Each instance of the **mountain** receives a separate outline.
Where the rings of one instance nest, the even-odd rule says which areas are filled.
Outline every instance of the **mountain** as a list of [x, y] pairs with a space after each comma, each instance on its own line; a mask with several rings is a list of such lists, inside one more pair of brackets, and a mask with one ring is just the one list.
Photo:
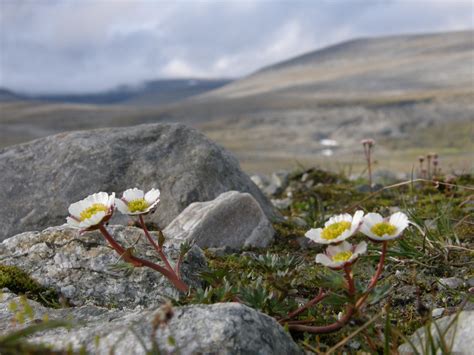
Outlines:
[[187, 79], [157, 80], [148, 81], [137, 86], [133, 86], [123, 85], [111, 90], [97, 93], [73, 94], [53, 94], [31, 95], [22, 95], [26, 98], [38, 101], [60, 103], [73, 103], [102, 105], [107, 104], [114, 104], [144, 106], [155, 106], [172, 103], [218, 88], [232, 81], [229, 79], [198, 79], [191, 78]]
[[319, 50], [264, 68], [248, 77], [230, 84], [212, 93], [213, 96], [233, 98], [266, 94], [309, 95], [323, 98], [328, 96], [337, 97], [390, 94], [395, 95], [399, 93], [448, 90], [472, 90], [474, 31], [466, 31], [438, 34], [399, 36], [357, 39], [345, 42]]
[[259, 172], [291, 167], [297, 162], [304, 164], [323, 164], [330, 168], [338, 168], [340, 163], [363, 164], [363, 157], [359, 139], [370, 137], [376, 140], [377, 159], [381, 167], [393, 169], [401, 167], [410, 169], [419, 155], [436, 150], [445, 164], [472, 169], [474, 106], [474, 31], [456, 32], [357, 39], [314, 51], [262, 69], [247, 77], [185, 99], [155, 106], [147, 106], [148, 99], [128, 98], [113, 106], [48, 104], [42, 103], [0, 103], [0, 131], [5, 133], [8, 143], [0, 137], [0, 141], [5, 145], [68, 129], [85, 129], [99, 126], [130, 125], [146, 122], [184, 122], [200, 129], [213, 139], [233, 151], [247, 170]]
[[24, 99], [24, 98], [10, 90], [6, 89], [0, 87], [0, 102], [6, 102]]

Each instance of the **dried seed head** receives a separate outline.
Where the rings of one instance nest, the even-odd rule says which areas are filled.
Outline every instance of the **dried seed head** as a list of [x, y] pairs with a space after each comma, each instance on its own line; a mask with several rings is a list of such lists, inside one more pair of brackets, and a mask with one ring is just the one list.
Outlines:
[[159, 308], [153, 320], [152, 326], [155, 331], [158, 327], [165, 327], [174, 315], [174, 311], [171, 302], [168, 302]]
[[425, 158], [424, 156], [419, 156], [419, 158], [418, 158], [420, 163], [423, 163]]

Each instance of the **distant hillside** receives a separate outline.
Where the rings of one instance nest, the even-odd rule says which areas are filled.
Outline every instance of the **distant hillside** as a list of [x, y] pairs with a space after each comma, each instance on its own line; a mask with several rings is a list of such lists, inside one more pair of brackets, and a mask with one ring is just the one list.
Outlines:
[[15, 93], [9, 90], [2, 88], [0, 88], [0, 102], [6, 102], [23, 99], [22, 97]]
[[[187, 80], [149, 83], [143, 87], [139, 94], [128, 92], [126, 88], [110, 95], [118, 98], [113, 106], [86, 105], [28, 102], [0, 102], [0, 146], [15, 143], [65, 130], [85, 129], [97, 127], [131, 125], [148, 122], [183, 122], [200, 129], [212, 139], [233, 151], [248, 171], [259, 172], [294, 166], [295, 161], [305, 164], [359, 164], [363, 163], [360, 139], [370, 137], [377, 141], [376, 149], [379, 166], [389, 168], [404, 166], [410, 168], [419, 155], [431, 151], [437, 151], [443, 160], [472, 170], [474, 146], [474, 30], [436, 34], [395, 36], [353, 40], [312, 52], [262, 69], [250, 76], [225, 84], [225, 80], [216, 82], [199, 82], [194, 86]], [[178, 97], [187, 99], [177, 101]]]
[[128, 86], [125, 85], [109, 91], [96, 93], [76, 94], [58, 94], [27, 96], [27, 98], [41, 101], [59, 103], [70, 103], [93, 104], [101, 105], [108, 104], [134, 105], [143, 106], [155, 106], [172, 103], [216, 89], [232, 81], [228, 79], [211, 79], [190, 79], [156, 80], [146, 82], [138, 87]]
[[316, 97], [327, 97], [358, 96], [376, 94], [395, 94], [411, 92], [451, 90], [473, 90], [473, 65], [474, 31], [437, 34], [396, 36], [367, 39], [357, 39], [321, 49], [265, 68], [246, 78], [239, 80], [211, 93], [212, 97], [224, 97], [228, 98], [272, 94], [305, 95]]

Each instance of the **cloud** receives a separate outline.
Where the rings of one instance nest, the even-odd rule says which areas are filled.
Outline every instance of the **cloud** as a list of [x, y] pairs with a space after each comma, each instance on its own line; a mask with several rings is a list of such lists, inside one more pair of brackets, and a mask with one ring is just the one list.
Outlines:
[[413, 0], [362, 0], [280, 1], [216, 1], [88, 0], [77, 1], [71, 0], [0, 0], [0, 85], [24, 92], [72, 92], [99, 91], [125, 83], [131, 84], [162, 77], [236, 77], [248, 74], [262, 67], [324, 46], [355, 37], [405, 33], [457, 30], [473, 27], [472, 18], [473, 5], [471, 1]]

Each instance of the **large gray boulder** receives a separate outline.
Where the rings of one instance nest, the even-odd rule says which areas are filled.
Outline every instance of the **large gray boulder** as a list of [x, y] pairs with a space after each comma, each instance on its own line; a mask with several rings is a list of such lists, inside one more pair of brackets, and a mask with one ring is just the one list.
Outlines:
[[[197, 305], [174, 308], [172, 317], [167, 323], [153, 331], [153, 324], [160, 311], [155, 309], [113, 310], [89, 305], [70, 309], [48, 309], [33, 301], [28, 301], [34, 312], [34, 319], [41, 319], [47, 313], [49, 320], [60, 319], [70, 319], [76, 326], [68, 330], [62, 328], [46, 331], [29, 337], [28, 340], [33, 343], [46, 344], [57, 350], [71, 348], [78, 351], [83, 346], [88, 353], [108, 355], [112, 352], [117, 355], [144, 354], [156, 344], [162, 353], [193, 354], [302, 354], [302, 352], [280, 325], [272, 318], [248, 307], [237, 303], [225, 303], [209, 305]], [[12, 302], [21, 303], [18, 297], [6, 291], [0, 301], [0, 335], [12, 330], [11, 313], [8, 308]], [[170, 335], [174, 340], [175, 346], [169, 342]]]
[[[26, 232], [5, 240], [0, 245], [0, 260], [2, 264], [18, 267], [26, 272], [41, 285], [55, 290], [72, 305], [77, 306], [91, 304], [107, 307], [134, 308], [138, 306], [155, 306], [163, 303], [170, 298], [178, 298], [178, 292], [166, 278], [156, 271], [145, 267], [123, 269], [116, 267], [123, 263], [116, 252], [110, 248], [104, 237], [98, 231], [81, 234], [77, 230], [62, 226], [47, 229], [41, 232]], [[146, 240], [141, 229], [133, 227], [109, 226], [108, 230], [124, 248], [134, 247], [134, 255], [162, 264], [156, 253]], [[198, 274], [207, 267], [204, 253], [195, 245], [188, 253], [182, 266], [181, 273], [187, 284], [195, 287], [200, 286]], [[176, 261], [179, 253], [178, 246], [164, 246], [171, 262]], [[156, 239], [157, 235], [151, 231], [152, 236]]]
[[[443, 354], [447, 353], [468, 355], [473, 353], [474, 345], [474, 311], [462, 311], [457, 315], [453, 315], [436, 320], [434, 324], [428, 325], [420, 328], [409, 338], [413, 346], [408, 343], [402, 344], [398, 349], [401, 354]], [[433, 341], [427, 340], [429, 332]], [[444, 349], [442, 344], [445, 344], [448, 348]]]
[[197, 131], [181, 124], [150, 124], [131, 127], [64, 133], [0, 150], [0, 212], [0, 241], [23, 231], [44, 229], [49, 226], [63, 224], [69, 204], [79, 200], [94, 192], [103, 191], [120, 193], [131, 186], [146, 189], [154, 187], [161, 189], [161, 203], [152, 218], [162, 229], [192, 202], [212, 200], [224, 192], [234, 190], [250, 193], [258, 202], [269, 218], [275, 217], [273, 207], [250, 179], [240, 168], [237, 160], [228, 152]]
[[273, 241], [274, 229], [256, 200], [249, 193], [240, 193], [236, 191], [230, 191], [222, 194], [214, 200], [206, 202], [195, 202], [190, 205], [177, 217], [172, 221], [164, 231], [165, 236], [169, 237], [172, 243], [179, 244], [185, 241], [194, 243], [202, 248], [223, 248], [227, 247], [236, 250], [248, 247], [266, 247]]

